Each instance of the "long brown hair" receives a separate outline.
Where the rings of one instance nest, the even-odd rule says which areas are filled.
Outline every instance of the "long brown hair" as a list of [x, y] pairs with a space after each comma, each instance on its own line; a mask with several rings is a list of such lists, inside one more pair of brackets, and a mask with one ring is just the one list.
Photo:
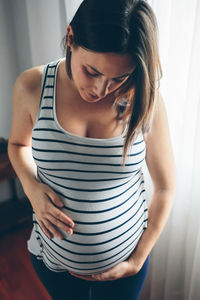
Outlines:
[[[156, 91], [160, 85], [160, 80], [162, 76], [162, 70], [160, 62], [158, 44], [158, 29], [156, 17], [150, 5], [144, 0], [84, 0], [80, 6], [70, 24], [73, 28], [75, 45], [84, 47], [84, 48], [101, 53], [111, 52], [119, 54], [131, 54], [136, 64], [136, 68], [123, 85], [115, 92], [115, 103], [116, 107], [120, 107], [121, 103], [125, 103], [123, 112], [119, 117], [128, 123], [128, 128], [124, 144], [123, 159], [124, 164], [128, 149], [139, 132], [146, 133], [150, 128], [151, 121], [156, 100]], [[68, 75], [71, 79], [71, 56], [69, 48], [67, 46], [67, 34], [64, 40], [66, 48], [66, 66]]]

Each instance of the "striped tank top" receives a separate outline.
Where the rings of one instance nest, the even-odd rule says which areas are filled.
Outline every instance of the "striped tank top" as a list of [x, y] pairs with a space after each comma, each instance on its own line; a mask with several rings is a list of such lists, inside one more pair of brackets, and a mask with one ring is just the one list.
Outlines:
[[55, 87], [57, 70], [60, 60], [47, 64], [44, 70], [40, 106], [36, 122], [32, 131], [32, 154], [37, 167], [38, 180], [47, 185], [57, 193], [64, 203], [63, 212], [72, 219], [75, 225], [72, 236], [63, 231], [64, 239], [62, 240], [56, 237], [49, 239], [42, 230], [33, 211], [33, 229], [28, 244], [28, 250], [42, 260], [49, 269], [57, 272], [70, 271], [84, 275], [100, 273], [127, 259], [134, 250], [143, 232], [147, 227], [148, 212], [142, 168], [144, 164], [146, 148], [142, 133], [138, 134], [131, 146], [124, 167], [122, 163], [123, 145], [125, 138], [125, 133], [116, 137], [103, 139], [83, 137], [73, 134], [63, 129], [57, 120], [55, 106]]

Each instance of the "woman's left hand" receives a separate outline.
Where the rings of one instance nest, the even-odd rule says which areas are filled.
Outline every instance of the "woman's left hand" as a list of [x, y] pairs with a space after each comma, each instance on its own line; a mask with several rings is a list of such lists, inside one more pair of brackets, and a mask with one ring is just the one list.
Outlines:
[[140, 268], [132, 261], [131, 262], [127, 261], [122, 261], [124, 262], [121, 262], [115, 266], [106, 271], [105, 272], [93, 275], [82, 275], [71, 272], [69, 272], [71, 275], [84, 280], [93, 281], [106, 281], [119, 279], [125, 277], [126, 277], [137, 274], [139, 272]]

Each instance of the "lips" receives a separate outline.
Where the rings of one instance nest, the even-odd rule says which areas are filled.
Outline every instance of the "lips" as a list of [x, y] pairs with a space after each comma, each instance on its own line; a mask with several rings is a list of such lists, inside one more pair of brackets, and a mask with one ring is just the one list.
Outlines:
[[88, 93], [89, 96], [94, 99], [97, 99], [100, 98], [96, 95], [94, 95], [90, 93]]

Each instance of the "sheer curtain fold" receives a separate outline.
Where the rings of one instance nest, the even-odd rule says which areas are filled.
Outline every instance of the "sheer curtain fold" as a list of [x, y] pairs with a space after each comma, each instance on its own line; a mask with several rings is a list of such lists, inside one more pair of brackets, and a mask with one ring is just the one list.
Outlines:
[[[200, 193], [199, 184], [199, 178], [200, 161], [198, 157], [200, 140], [200, 129], [199, 125], [200, 109], [199, 101], [200, 97], [200, 86], [199, 82], [200, 74], [200, 43], [199, 39], [200, 33], [200, 2], [194, 0], [189, 2], [188, 0], [165, 1], [158, 0], [151, 3], [158, 19], [161, 62], [162, 63], [164, 76], [161, 82], [161, 88], [164, 98], [168, 114], [176, 164], [177, 176], [177, 190], [175, 202], [169, 221], [166, 227], [167, 230], [163, 232], [161, 239], [167, 240], [167, 244], [162, 244], [159, 240], [153, 251], [153, 256], [157, 256], [160, 252], [165, 253], [167, 257], [164, 261], [153, 261], [153, 267], [148, 274], [151, 279], [151, 286], [149, 292], [150, 297], [148, 299], [153, 300], [161, 299], [166, 300], [195, 300], [200, 299], [200, 289], [197, 283], [200, 266], [200, 261], [198, 253], [200, 247], [199, 242], [199, 228], [200, 226], [198, 213], [200, 208], [199, 197]], [[165, 270], [160, 268], [161, 262], [164, 266], [167, 260], [167, 264]], [[160, 276], [163, 281], [159, 282]], [[163, 290], [159, 289], [161, 284]], [[141, 297], [142, 300], [147, 298]]]

